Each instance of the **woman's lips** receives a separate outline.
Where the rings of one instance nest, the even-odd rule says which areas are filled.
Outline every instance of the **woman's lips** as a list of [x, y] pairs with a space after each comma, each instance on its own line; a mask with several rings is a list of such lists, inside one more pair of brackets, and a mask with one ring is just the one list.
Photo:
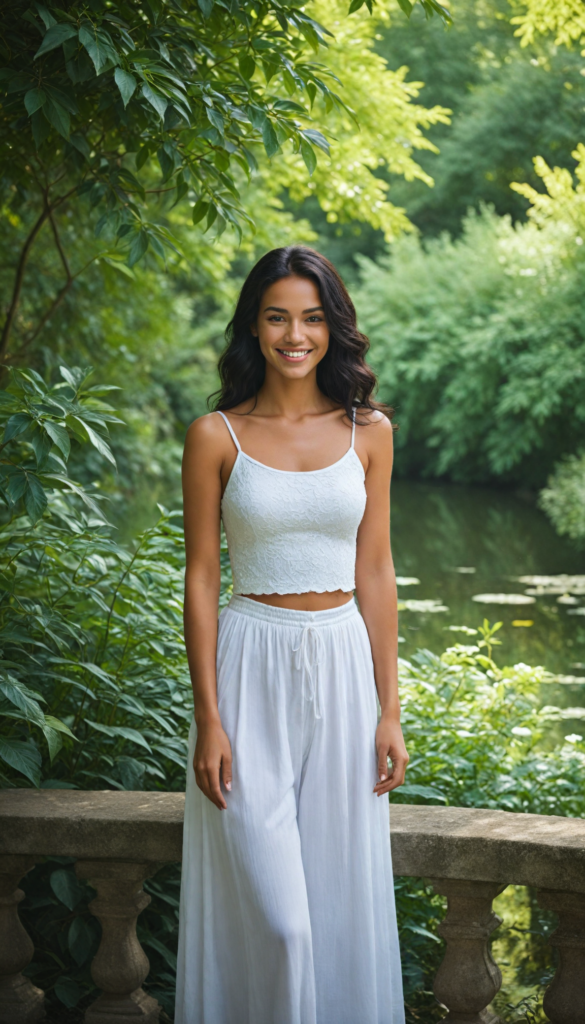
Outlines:
[[311, 349], [301, 349], [293, 350], [279, 349], [277, 348], [276, 350], [280, 356], [288, 362], [293, 363], [299, 363], [304, 361], [312, 351]]

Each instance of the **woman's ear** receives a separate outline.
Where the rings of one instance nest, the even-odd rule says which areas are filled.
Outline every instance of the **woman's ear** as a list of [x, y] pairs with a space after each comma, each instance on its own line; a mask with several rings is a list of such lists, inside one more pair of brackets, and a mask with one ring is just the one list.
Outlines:
[[251, 324], [250, 326], [250, 330], [252, 334], [254, 337], [258, 337], [258, 333], [257, 328], [255, 324]]

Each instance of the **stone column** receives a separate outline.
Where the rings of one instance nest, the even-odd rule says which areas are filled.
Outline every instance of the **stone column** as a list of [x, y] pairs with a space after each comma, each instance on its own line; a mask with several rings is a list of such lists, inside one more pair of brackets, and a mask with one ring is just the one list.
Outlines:
[[34, 951], [33, 943], [22, 925], [18, 913], [18, 905], [25, 895], [17, 886], [19, 881], [34, 865], [35, 861], [33, 857], [14, 855], [0, 855], [0, 1024], [34, 1024], [44, 1016], [44, 993], [20, 973], [31, 961]]
[[543, 1007], [552, 1024], [581, 1024], [585, 1019], [585, 895], [545, 890], [538, 892], [538, 901], [543, 908], [555, 912], [560, 920], [558, 926], [551, 936], [549, 943], [558, 949], [559, 961], [556, 973], [544, 996]]
[[97, 891], [97, 897], [88, 905], [91, 912], [100, 920], [102, 927], [101, 944], [91, 966], [92, 979], [103, 992], [85, 1013], [85, 1024], [158, 1024], [160, 1010], [158, 1002], [140, 988], [149, 972], [149, 962], [136, 934], [136, 921], [139, 914], [150, 903], [150, 897], [142, 889], [142, 882], [156, 872], [159, 865], [147, 863], [101, 860], [80, 860], [75, 866], [78, 877], [87, 879]]
[[492, 910], [492, 900], [506, 885], [483, 882], [441, 879], [432, 881], [435, 891], [448, 897], [447, 915], [437, 930], [446, 943], [445, 957], [435, 977], [434, 992], [439, 1002], [449, 1009], [445, 1021], [460, 1024], [502, 1024], [501, 1020], [487, 1008], [499, 990], [501, 983], [501, 973], [491, 957], [488, 942], [490, 934], [502, 921]]

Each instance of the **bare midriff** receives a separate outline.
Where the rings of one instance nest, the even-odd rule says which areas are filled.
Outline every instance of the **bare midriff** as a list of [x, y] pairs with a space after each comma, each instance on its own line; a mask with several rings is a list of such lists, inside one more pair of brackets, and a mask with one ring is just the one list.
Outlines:
[[287, 609], [312, 612], [325, 610], [341, 606], [351, 600], [353, 593], [338, 590], [324, 593], [309, 592], [302, 594], [272, 594], [260, 595], [248, 594], [240, 595], [258, 602], [273, 606]]

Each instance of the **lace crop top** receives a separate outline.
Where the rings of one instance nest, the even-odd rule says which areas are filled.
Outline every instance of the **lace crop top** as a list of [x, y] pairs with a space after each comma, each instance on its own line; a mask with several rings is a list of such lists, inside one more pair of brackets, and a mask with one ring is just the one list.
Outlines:
[[238, 454], [222, 499], [221, 510], [232, 568], [234, 594], [282, 594], [316, 592], [353, 591], [355, 583], [356, 537], [366, 506], [365, 476], [363, 466], [354, 448], [355, 418], [352, 429], [351, 446], [342, 458], [324, 469], [302, 472], [279, 470], [265, 465], [245, 454], [227, 417], [220, 412], [236, 445]]

